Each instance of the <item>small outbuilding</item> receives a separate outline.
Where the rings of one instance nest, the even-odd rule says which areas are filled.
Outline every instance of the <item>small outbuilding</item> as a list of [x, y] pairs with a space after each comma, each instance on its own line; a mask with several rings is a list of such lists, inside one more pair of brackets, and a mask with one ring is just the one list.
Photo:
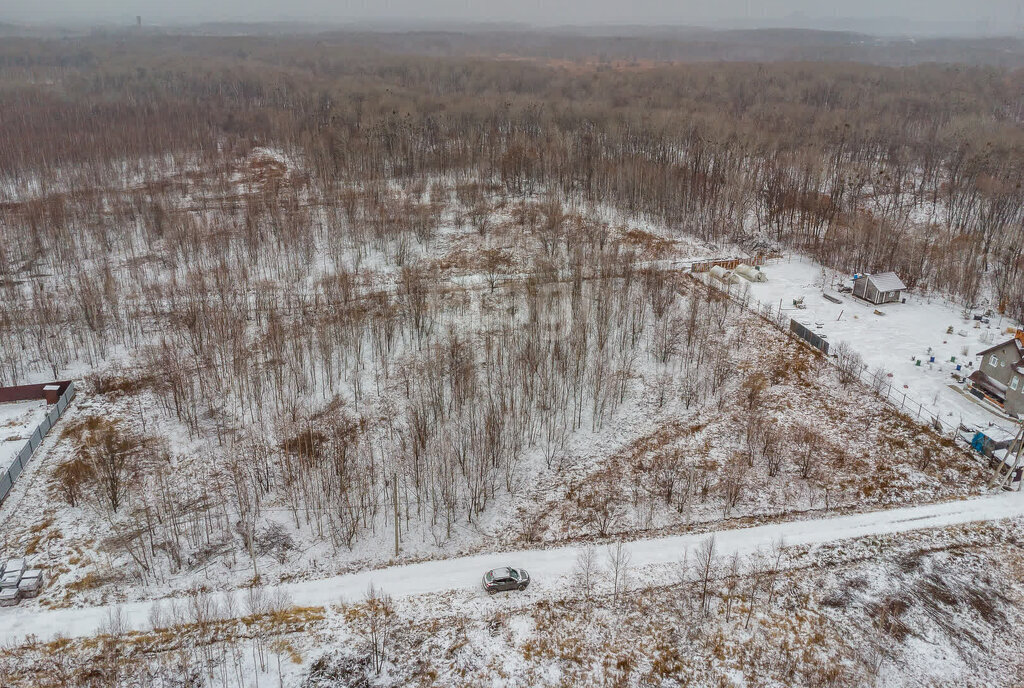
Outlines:
[[901, 301], [903, 291], [908, 288], [893, 271], [883, 273], [858, 275], [854, 277], [853, 290], [853, 295], [876, 305]]
[[767, 281], [767, 277], [764, 272], [762, 272], [759, 266], [753, 266], [746, 264], [740, 264], [735, 268], [734, 273], [741, 276], [750, 282], [758, 283]]

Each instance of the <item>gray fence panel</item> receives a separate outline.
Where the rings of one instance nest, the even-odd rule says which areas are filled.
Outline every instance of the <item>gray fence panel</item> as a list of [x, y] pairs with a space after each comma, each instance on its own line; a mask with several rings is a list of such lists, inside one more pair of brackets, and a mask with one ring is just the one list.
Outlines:
[[12, 484], [15, 481], [22, 471], [22, 467], [21, 463], [16, 461], [8, 470], [8, 474], [11, 480]]
[[18, 460], [20, 460], [24, 466], [25, 462], [26, 464], [32, 453], [32, 446], [27, 442], [17, 456]]
[[37, 427], [40, 437], [44, 437], [48, 433], [51, 426], [48, 416], [44, 417]]
[[64, 411], [67, 407], [69, 403], [66, 393], [60, 397], [56, 407], [58, 415], [62, 415]]
[[47, 417], [51, 430], [61, 416], [61, 413], [56, 406], [52, 408]]
[[10, 490], [13, 484], [13, 481], [8, 473], [4, 473], [0, 478], [0, 500], [2, 500], [7, 494]]
[[808, 343], [826, 354], [829, 352], [829, 343], [809, 329], [794, 319], [790, 319], [790, 331]]

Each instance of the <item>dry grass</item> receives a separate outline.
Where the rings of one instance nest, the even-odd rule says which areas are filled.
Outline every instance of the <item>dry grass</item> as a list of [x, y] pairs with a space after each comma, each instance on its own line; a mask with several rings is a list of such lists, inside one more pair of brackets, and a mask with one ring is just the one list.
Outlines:
[[143, 375], [131, 376], [109, 371], [95, 371], [86, 376], [86, 383], [91, 393], [95, 395], [103, 395], [113, 398], [136, 396], [153, 387], [157, 382], [155, 375]]

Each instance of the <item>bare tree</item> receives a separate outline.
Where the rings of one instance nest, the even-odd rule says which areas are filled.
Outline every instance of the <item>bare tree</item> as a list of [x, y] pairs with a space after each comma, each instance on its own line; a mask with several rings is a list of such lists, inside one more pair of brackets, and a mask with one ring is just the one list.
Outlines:
[[783, 434], [777, 423], [773, 421], [765, 424], [761, 430], [761, 455], [766, 464], [768, 477], [776, 477], [780, 471], [785, 455], [783, 443]]
[[700, 601], [701, 613], [706, 617], [710, 611], [710, 603], [708, 595], [710, 584], [715, 574], [716, 562], [716, 544], [714, 534], [704, 540], [697, 552], [695, 562], [701, 592]]
[[785, 555], [785, 544], [781, 537], [773, 543], [767, 557], [767, 563], [765, 569], [765, 575], [767, 590], [766, 606], [770, 608], [773, 602], [776, 591], [776, 585], [778, 577], [782, 569], [782, 562]]
[[762, 585], [762, 581], [764, 574], [764, 556], [759, 547], [755, 552], [748, 557], [748, 563], [746, 581], [747, 582], [746, 591], [747, 612], [744, 623], [744, 628], [748, 628], [756, 606], [758, 592]]
[[820, 463], [822, 439], [820, 434], [812, 427], [803, 424], [799, 424], [792, 427], [790, 445], [794, 461], [800, 473], [800, 477], [806, 480], [812, 477], [818, 469]]
[[511, 267], [512, 261], [509, 255], [501, 249], [497, 248], [486, 248], [482, 253], [482, 267], [491, 292], [495, 290], [497, 283]]
[[145, 446], [145, 439], [124, 430], [117, 424], [97, 422], [90, 424], [78, 449], [78, 455], [83, 464], [77, 475], [89, 475], [94, 482], [96, 489], [93, 495], [100, 503], [113, 512], [118, 512], [125, 502], [139, 469], [139, 461]]
[[361, 629], [365, 636], [368, 644], [370, 661], [375, 673], [379, 674], [383, 668], [395, 623], [395, 610], [390, 596], [378, 590], [371, 584], [367, 591], [365, 605], [365, 613], [361, 619], [365, 626]]
[[844, 341], [837, 344], [831, 351], [836, 359], [836, 366], [839, 372], [840, 382], [843, 384], [849, 384], [858, 381], [862, 372], [866, 368], [861, 355], [851, 345]]
[[585, 599], [590, 600], [597, 579], [600, 575], [600, 566], [597, 560], [597, 549], [592, 545], [587, 545], [581, 549], [577, 555], [573, 573], [574, 579], [577, 587], [583, 590]]
[[607, 547], [606, 558], [607, 566], [612, 579], [613, 597], [613, 603], [618, 604], [623, 593], [628, 589], [629, 585], [631, 554], [623, 541], [619, 540]]
[[728, 516], [738, 503], [742, 495], [745, 484], [745, 478], [748, 467], [748, 463], [741, 453], [736, 453], [729, 460], [719, 480], [719, 487], [723, 501], [723, 515]]
[[738, 552], [734, 552], [729, 559], [729, 566], [725, 581], [726, 624], [730, 621], [731, 615], [731, 609], [741, 582], [741, 570], [740, 557]]

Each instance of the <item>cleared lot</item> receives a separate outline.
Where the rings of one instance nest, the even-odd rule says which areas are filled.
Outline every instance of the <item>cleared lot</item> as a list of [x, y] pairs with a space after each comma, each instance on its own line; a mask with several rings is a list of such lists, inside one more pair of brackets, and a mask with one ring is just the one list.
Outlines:
[[[768, 281], [749, 285], [751, 294], [760, 301], [782, 308], [786, 314], [827, 337], [833, 346], [843, 341], [853, 346], [872, 370], [882, 368], [891, 373], [893, 396], [905, 391], [914, 410], [922, 402], [926, 411], [936, 413], [946, 425], [964, 424], [983, 427], [993, 424], [1009, 429], [1011, 423], [969, 399], [952, 387], [963, 388], [952, 377], [953, 372], [967, 376], [977, 368], [976, 353], [1009, 336], [1005, 330], [1018, 324], [994, 314], [988, 325], [973, 319], [976, 310], [965, 315], [963, 307], [938, 296], [905, 292], [906, 303], [892, 303], [877, 307], [836, 289], [840, 286], [852, 286], [851, 276], [835, 273], [812, 261], [795, 257], [768, 262], [763, 269]], [[792, 300], [801, 298], [806, 308], [796, 309]], [[840, 301], [835, 303], [825, 299], [823, 292]], [[876, 308], [885, 315], [875, 314]]]
[[4, 403], [0, 405], [0, 471], [5, 471], [25, 444], [38, 425], [45, 417], [48, 411], [48, 407], [44, 400], [34, 400], [32, 401]]

